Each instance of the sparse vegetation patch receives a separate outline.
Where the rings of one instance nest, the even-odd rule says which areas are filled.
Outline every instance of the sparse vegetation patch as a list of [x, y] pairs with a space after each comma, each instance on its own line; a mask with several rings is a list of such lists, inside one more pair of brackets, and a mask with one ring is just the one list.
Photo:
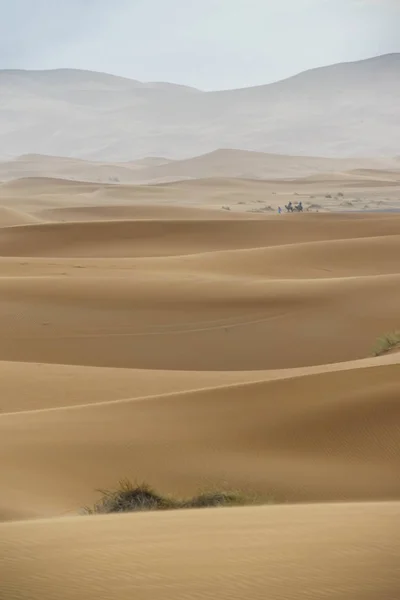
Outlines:
[[102, 514], [143, 511], [188, 509], [212, 507], [223, 507], [240, 506], [271, 503], [271, 501], [262, 502], [256, 495], [246, 495], [239, 491], [220, 491], [214, 490], [204, 491], [188, 499], [179, 499], [158, 493], [146, 483], [134, 484], [127, 480], [120, 482], [117, 489], [110, 491], [100, 490], [101, 498], [93, 507], [84, 507], [85, 514]]
[[399, 348], [400, 350], [400, 330], [387, 334], [381, 337], [376, 341], [373, 353], [374, 356], [380, 356], [389, 352], [394, 349]]

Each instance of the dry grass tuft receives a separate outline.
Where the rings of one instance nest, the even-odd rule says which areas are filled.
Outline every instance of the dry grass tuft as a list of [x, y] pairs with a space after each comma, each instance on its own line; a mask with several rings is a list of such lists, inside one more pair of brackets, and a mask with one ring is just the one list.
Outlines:
[[215, 507], [241, 506], [264, 503], [254, 495], [246, 495], [239, 491], [220, 491], [214, 490], [204, 491], [189, 499], [177, 499], [167, 495], [161, 495], [146, 483], [134, 484], [127, 480], [122, 480], [117, 489], [111, 491], [105, 490], [99, 490], [102, 495], [101, 499], [92, 507], [84, 507], [85, 514], [102, 514], [159, 510], [170, 510]]

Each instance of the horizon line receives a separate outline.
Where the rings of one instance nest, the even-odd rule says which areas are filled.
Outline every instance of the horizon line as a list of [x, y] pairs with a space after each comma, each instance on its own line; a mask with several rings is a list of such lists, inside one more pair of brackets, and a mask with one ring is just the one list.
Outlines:
[[164, 85], [184, 88], [206, 94], [224, 92], [236, 91], [260, 88], [286, 81], [310, 72], [326, 69], [342, 65], [348, 65], [376, 60], [396, 56], [400, 56], [400, 52], [391, 52], [379, 55], [375, 55], [360, 59], [331, 63], [322, 66], [312, 67], [283, 78], [266, 83], [234, 88], [226, 88], [206, 90], [185, 84], [165, 81], [145, 81], [134, 79], [135, 78], [99, 70], [70, 67], [59, 67], [48, 69], [6, 69], [0, 69], [0, 74], [5, 73], [41, 73], [64, 72], [72, 72], [89, 73], [111, 77], [124, 80], [143, 85]]

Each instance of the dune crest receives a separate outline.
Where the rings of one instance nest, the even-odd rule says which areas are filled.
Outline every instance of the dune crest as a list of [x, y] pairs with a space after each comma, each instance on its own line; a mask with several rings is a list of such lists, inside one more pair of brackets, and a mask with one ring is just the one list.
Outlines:
[[361, 181], [370, 179], [384, 182], [399, 181], [399, 162], [393, 157], [371, 157], [327, 158], [315, 156], [293, 156], [226, 148], [180, 160], [173, 160], [165, 158], [150, 158], [127, 162], [105, 162], [71, 158], [40, 155], [25, 155], [6, 161], [0, 161], [0, 179], [7, 183], [22, 179], [34, 186], [40, 179], [66, 180], [71, 183], [88, 182], [112, 185], [141, 184], [164, 184], [179, 181], [206, 179], [229, 179], [260, 180], [305, 178], [316, 177], [331, 177], [338, 180], [345, 180], [353, 177]]

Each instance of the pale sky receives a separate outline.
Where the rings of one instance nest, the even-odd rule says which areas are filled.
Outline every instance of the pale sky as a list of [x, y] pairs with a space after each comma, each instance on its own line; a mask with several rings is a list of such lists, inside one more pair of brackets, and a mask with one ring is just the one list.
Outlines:
[[400, 51], [400, 0], [0, 0], [0, 69], [34, 69], [77, 68], [112, 73], [143, 81], [165, 81], [189, 85], [207, 90], [233, 88], [270, 83], [310, 68]]

